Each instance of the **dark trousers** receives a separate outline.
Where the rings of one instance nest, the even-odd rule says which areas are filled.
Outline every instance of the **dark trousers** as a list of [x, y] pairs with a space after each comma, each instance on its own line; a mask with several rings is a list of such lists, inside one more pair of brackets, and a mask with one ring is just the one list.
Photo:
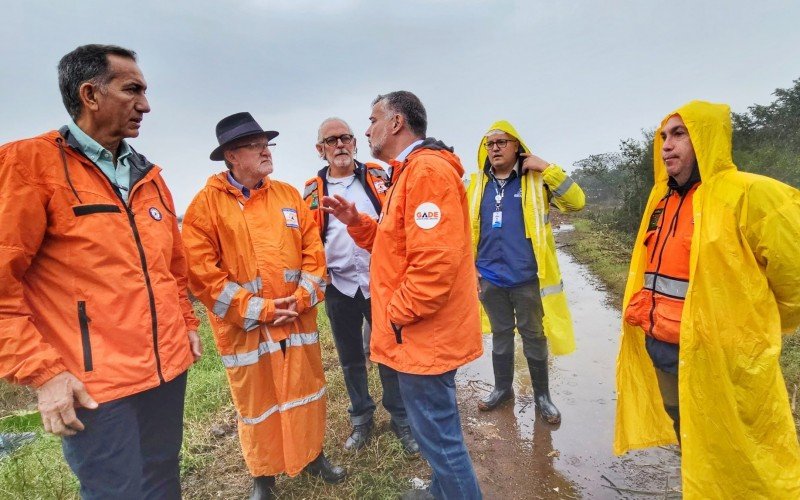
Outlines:
[[[369, 392], [365, 357], [363, 345], [363, 323], [365, 319], [371, 326], [371, 302], [359, 289], [353, 298], [342, 293], [331, 284], [326, 287], [325, 307], [330, 323], [351, 405], [348, 410], [352, 425], [361, 425], [371, 422], [376, 406]], [[396, 425], [403, 427], [408, 425], [408, 419], [398, 385], [397, 372], [388, 366], [378, 365], [383, 391], [382, 403]]]
[[401, 393], [406, 406], [413, 436], [419, 444], [421, 452], [430, 465], [433, 472], [430, 492], [437, 500], [473, 500], [483, 498], [481, 493], [471, 460], [464, 442], [456, 398], [455, 377], [456, 369], [441, 375], [416, 375], [398, 372]]
[[150, 390], [99, 405], [95, 410], [80, 408], [76, 410], [78, 418], [84, 423], [85, 430], [62, 440], [62, 448], [67, 462], [80, 481], [81, 499], [146, 500], [181, 499], [179, 467], [179, 455], [182, 439], [184, 400], [187, 376], [186, 372], [175, 379]]
[[495, 354], [514, 354], [514, 329], [518, 330], [522, 338], [524, 355], [527, 359], [539, 361], [546, 360], [548, 356], [547, 343], [543, 327], [543, 308], [538, 281], [531, 284], [514, 287], [499, 287], [484, 279], [480, 279], [480, 299], [489, 319], [492, 330], [493, 345], [492, 350]]

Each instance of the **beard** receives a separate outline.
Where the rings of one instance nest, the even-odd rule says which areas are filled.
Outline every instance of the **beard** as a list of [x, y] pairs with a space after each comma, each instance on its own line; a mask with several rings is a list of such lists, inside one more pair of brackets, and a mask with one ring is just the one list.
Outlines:
[[344, 150], [343, 153], [345, 154], [339, 154], [335, 155], [330, 163], [334, 166], [341, 168], [345, 168], [349, 166], [353, 163], [353, 155], [348, 151]]

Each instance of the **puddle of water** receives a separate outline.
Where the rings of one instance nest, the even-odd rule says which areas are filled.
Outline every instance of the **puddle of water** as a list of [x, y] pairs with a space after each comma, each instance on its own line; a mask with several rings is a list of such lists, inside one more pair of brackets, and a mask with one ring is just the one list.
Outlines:
[[[612, 452], [613, 429], [615, 408], [615, 370], [620, 320], [620, 311], [607, 306], [605, 294], [599, 290], [587, 269], [574, 261], [567, 253], [559, 252], [558, 257], [567, 291], [575, 329], [577, 349], [572, 355], [551, 358], [550, 387], [552, 399], [563, 415], [560, 427], [551, 426], [536, 418], [530, 379], [519, 336], [516, 340], [515, 371], [515, 402], [490, 412], [477, 412], [477, 400], [486, 394], [493, 384], [491, 361], [491, 336], [484, 336], [485, 353], [482, 357], [459, 370], [457, 379], [461, 390], [460, 406], [467, 440], [486, 498], [617, 498], [621, 496], [609, 485], [643, 491], [664, 491], [667, 475], [672, 474], [670, 485], [679, 486], [679, 479], [675, 475], [680, 460], [673, 450], [657, 449], [634, 452], [622, 457], [615, 457]], [[625, 493], [628, 498], [635, 498], [637, 494]]]

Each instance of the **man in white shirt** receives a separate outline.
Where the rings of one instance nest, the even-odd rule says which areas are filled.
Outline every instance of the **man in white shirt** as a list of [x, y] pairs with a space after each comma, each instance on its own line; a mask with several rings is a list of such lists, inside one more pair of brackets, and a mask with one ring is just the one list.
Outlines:
[[[325, 246], [327, 265], [331, 282], [327, 287], [325, 304], [343, 372], [345, 383], [351, 403], [349, 411], [353, 429], [344, 446], [346, 450], [355, 451], [365, 446], [371, 437], [374, 425], [373, 416], [376, 406], [368, 390], [366, 362], [363, 345], [362, 326], [365, 320], [371, 324], [371, 306], [369, 286], [370, 253], [355, 244], [343, 223], [320, 210], [320, 201], [323, 196], [339, 195], [356, 204], [357, 209], [377, 220], [388, 186], [388, 177], [380, 165], [355, 161], [356, 140], [349, 125], [339, 118], [328, 118], [320, 125], [316, 147], [320, 157], [329, 164], [319, 171], [315, 177], [306, 182], [304, 197], [315, 216]], [[399, 391], [397, 372], [391, 368], [378, 364], [383, 390], [382, 404], [391, 416], [391, 427], [407, 453], [416, 454], [419, 448], [411, 433], [405, 407]]]

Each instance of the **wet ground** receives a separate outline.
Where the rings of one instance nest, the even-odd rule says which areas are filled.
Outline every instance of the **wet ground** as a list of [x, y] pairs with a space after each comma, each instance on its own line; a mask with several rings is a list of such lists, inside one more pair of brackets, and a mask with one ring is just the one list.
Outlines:
[[631, 453], [622, 457], [615, 457], [612, 452], [615, 394], [614, 381], [620, 319], [620, 312], [607, 304], [607, 297], [585, 267], [577, 263], [567, 254], [559, 251], [559, 260], [574, 322], [577, 348], [573, 354], [551, 359], [550, 389], [553, 400], [562, 413], [562, 423], [557, 427], [544, 423], [540, 417], [536, 418], [530, 379], [520, 340], [517, 335], [515, 386], [516, 399], [491, 412], [478, 412], [477, 401], [491, 390], [493, 379], [491, 363], [491, 336], [484, 336], [485, 353], [481, 358], [459, 370], [458, 375], [460, 412], [467, 442], [486, 499], [591, 498], [679, 498], [679, 457], [675, 449], [659, 448]]

